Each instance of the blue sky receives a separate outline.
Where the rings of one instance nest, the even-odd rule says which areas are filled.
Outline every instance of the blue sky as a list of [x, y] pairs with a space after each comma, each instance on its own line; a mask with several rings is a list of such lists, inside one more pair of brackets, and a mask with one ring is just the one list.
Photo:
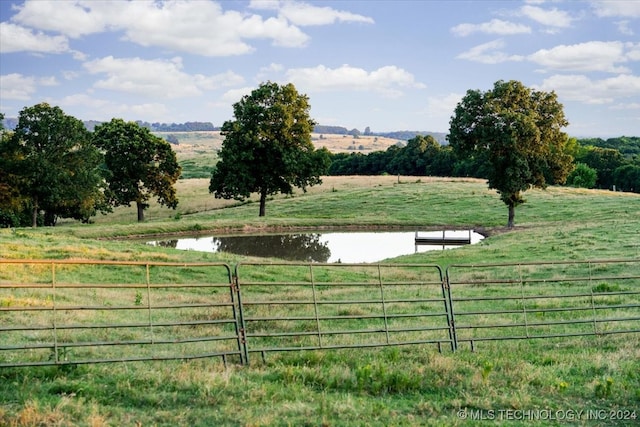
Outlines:
[[566, 131], [574, 137], [640, 135], [640, 1], [386, 1], [382, 0], [304, 1], [265, 0], [247, 1], [146, 1], [90, 0], [24, 1], [4, 0], [0, 4], [0, 112], [14, 118], [22, 108], [44, 102], [61, 107], [66, 113], [83, 120], [108, 120], [116, 118], [154, 122], [210, 121], [217, 126], [232, 118], [232, 105], [264, 81], [291, 82], [310, 99], [312, 117], [319, 123], [373, 131], [416, 130], [447, 132], [454, 109], [468, 89], [490, 90], [497, 80], [518, 80], [532, 89], [556, 92], [570, 124]]

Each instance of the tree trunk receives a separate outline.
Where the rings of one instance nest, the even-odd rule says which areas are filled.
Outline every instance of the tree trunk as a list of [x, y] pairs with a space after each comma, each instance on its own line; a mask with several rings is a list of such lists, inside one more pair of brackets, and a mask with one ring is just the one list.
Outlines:
[[508, 228], [512, 228], [514, 227], [515, 207], [514, 205], [508, 205], [508, 221], [507, 226]]
[[37, 226], [37, 220], [39, 207], [38, 206], [38, 200], [36, 196], [33, 201], [34, 203], [32, 214], [32, 227], [36, 228]]
[[261, 190], [260, 197], [260, 208], [259, 215], [260, 217], [264, 217], [266, 212], [266, 200], [267, 194], [266, 190]]
[[143, 222], [144, 220], [144, 210], [146, 206], [146, 204], [142, 202], [136, 202], [137, 206], [137, 216], [138, 222]]

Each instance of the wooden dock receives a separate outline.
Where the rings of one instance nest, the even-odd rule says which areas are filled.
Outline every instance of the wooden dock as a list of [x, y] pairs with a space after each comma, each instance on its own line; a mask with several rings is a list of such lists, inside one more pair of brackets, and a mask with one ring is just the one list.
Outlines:
[[420, 236], [416, 230], [415, 239], [415, 245], [434, 245], [455, 246], [471, 244], [471, 238], [472, 230], [469, 230], [468, 236], [463, 237], [461, 236], [447, 236], [445, 230], [443, 230], [441, 235]]

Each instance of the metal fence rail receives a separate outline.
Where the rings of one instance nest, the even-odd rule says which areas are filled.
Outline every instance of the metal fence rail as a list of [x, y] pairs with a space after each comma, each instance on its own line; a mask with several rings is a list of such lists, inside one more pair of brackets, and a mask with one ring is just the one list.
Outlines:
[[237, 356], [242, 361], [243, 355], [231, 271], [229, 265], [217, 263], [185, 264], [134, 262], [0, 260], [0, 367], [77, 364], [121, 361], [178, 359]]
[[509, 264], [463, 265], [450, 265], [446, 271], [456, 344], [469, 342], [472, 348], [478, 341], [524, 339], [629, 333], [640, 333], [640, 260], [607, 260], [603, 261], [549, 262]]
[[433, 343], [438, 345], [447, 344], [454, 348], [442, 271], [438, 265], [324, 264], [279, 264], [241, 263], [235, 268], [241, 302], [241, 315], [248, 353], [259, 352], [262, 356], [271, 351], [307, 350]]
[[618, 260], [467, 265], [450, 265], [445, 271], [431, 264], [379, 264], [239, 263], [233, 268], [223, 263], [186, 263], [81, 261], [67, 260], [0, 260], [0, 368], [22, 366], [61, 365], [105, 362], [220, 357], [226, 362], [229, 357], [243, 364], [249, 363], [249, 354], [283, 351], [394, 346], [426, 343], [455, 349], [468, 342], [473, 350], [478, 342], [577, 336], [640, 333], [640, 259]]

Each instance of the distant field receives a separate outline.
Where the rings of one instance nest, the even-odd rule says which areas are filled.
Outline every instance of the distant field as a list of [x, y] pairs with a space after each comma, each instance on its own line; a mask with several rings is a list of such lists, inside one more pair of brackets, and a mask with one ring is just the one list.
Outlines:
[[[179, 144], [172, 145], [179, 162], [183, 169], [181, 179], [202, 178], [207, 178], [211, 176], [211, 172], [217, 160], [217, 152], [222, 146], [224, 138], [219, 131], [201, 131], [197, 132], [154, 132], [158, 136], [166, 138], [170, 135], [178, 140]], [[312, 142], [316, 148], [327, 148], [331, 153], [352, 152], [357, 152], [366, 154], [373, 151], [384, 151], [389, 147], [398, 143], [406, 143], [402, 141], [385, 137], [367, 136], [360, 136], [356, 138], [350, 135], [320, 134], [312, 134]]]
[[[355, 152], [384, 151], [389, 147], [398, 143], [406, 143], [403, 141], [384, 137], [372, 136], [361, 136], [356, 137], [349, 135], [323, 134], [318, 134], [314, 133], [312, 136], [312, 142], [316, 148], [326, 147], [330, 151], [335, 153], [342, 152]], [[157, 136], [165, 137], [172, 134], [179, 141], [179, 145], [172, 146], [180, 158], [188, 158], [205, 154], [215, 154], [215, 151], [221, 148], [224, 138], [221, 136], [219, 131], [203, 131], [199, 132], [154, 132]]]

